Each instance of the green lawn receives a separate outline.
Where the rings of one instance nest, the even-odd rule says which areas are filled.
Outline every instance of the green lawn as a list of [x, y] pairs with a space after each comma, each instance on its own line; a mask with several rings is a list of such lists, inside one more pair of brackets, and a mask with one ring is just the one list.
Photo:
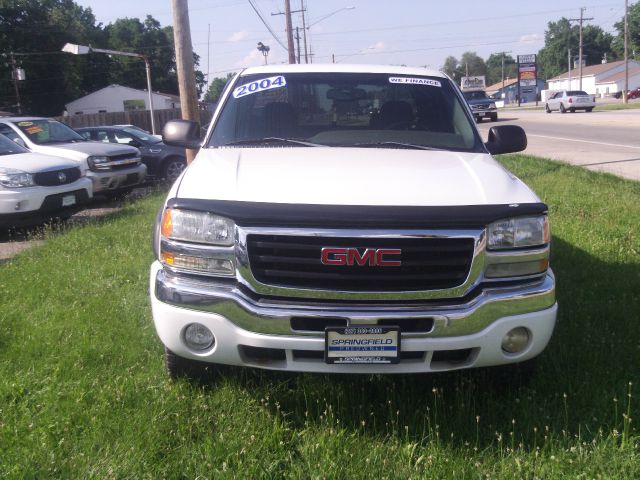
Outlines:
[[150, 236], [154, 215], [163, 198], [158, 194], [132, 204], [112, 217], [48, 237], [44, 246], [28, 251], [0, 267], [0, 478], [401, 478], [457, 479], [478, 478], [585, 478], [640, 479], [639, 391], [640, 351], [640, 184], [536, 158], [510, 155], [503, 162], [537, 191], [550, 206], [554, 240], [553, 265], [558, 279], [559, 323], [549, 348], [540, 358], [537, 374], [527, 386], [496, 382], [485, 372], [385, 377], [278, 374], [245, 369], [227, 370], [217, 383], [202, 385], [168, 381], [163, 368], [162, 347], [153, 330], [148, 297], [148, 268], [152, 258]]

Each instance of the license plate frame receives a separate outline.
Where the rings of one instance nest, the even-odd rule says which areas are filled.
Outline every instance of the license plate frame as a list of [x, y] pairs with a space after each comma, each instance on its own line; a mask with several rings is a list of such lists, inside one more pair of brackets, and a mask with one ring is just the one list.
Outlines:
[[400, 326], [356, 325], [344, 327], [325, 327], [325, 363], [330, 364], [395, 364], [400, 361], [401, 341]]
[[71, 195], [66, 195], [62, 196], [61, 201], [61, 206], [63, 207], [67, 207], [75, 205], [77, 202], [75, 194], [69, 194]]

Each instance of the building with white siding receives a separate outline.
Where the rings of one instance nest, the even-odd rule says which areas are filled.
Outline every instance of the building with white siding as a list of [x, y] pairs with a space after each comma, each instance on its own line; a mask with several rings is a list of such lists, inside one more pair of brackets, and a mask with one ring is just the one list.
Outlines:
[[[115, 84], [113, 84], [65, 104], [67, 115], [74, 115], [113, 112], [120, 112], [136, 110], [150, 110], [148, 92], [145, 90], [140, 90]], [[152, 93], [153, 101], [153, 106], [155, 110], [179, 108], [180, 104], [179, 97], [175, 95], [158, 93]]]
[[[590, 94], [601, 96], [608, 96], [624, 89], [625, 66], [624, 61], [616, 61], [583, 67], [582, 72], [582, 90]], [[566, 72], [553, 78], [548, 80], [548, 85], [549, 91], [570, 90], [576, 90], [580, 89], [579, 69], [576, 68], [570, 72]], [[633, 60], [629, 60], [629, 89], [634, 89], [640, 86], [640, 62]]]

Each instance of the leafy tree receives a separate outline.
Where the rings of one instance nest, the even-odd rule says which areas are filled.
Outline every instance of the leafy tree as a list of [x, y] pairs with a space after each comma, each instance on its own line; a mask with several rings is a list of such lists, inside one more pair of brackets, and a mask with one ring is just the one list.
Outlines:
[[82, 94], [85, 87], [99, 82], [105, 74], [105, 60], [91, 55], [76, 57], [62, 53], [61, 48], [66, 42], [97, 45], [103, 41], [103, 35], [90, 8], [79, 7], [73, 0], [3, 0], [0, 4], [0, 67], [0, 100], [0, 109], [16, 111], [16, 100], [11, 76], [10, 55], [13, 51], [18, 66], [25, 70], [26, 80], [20, 82], [21, 103], [25, 112], [46, 115], [59, 115], [64, 108], [64, 103]]
[[465, 76], [475, 76], [486, 75], [486, 65], [483, 59], [474, 52], [467, 51], [463, 53], [460, 62], [460, 68]]
[[458, 82], [462, 75], [462, 72], [460, 68], [460, 63], [456, 57], [452, 56], [448, 56], [445, 60], [444, 64], [441, 68], [441, 70], [454, 80]]
[[[502, 81], [502, 66], [503, 58], [502, 54], [491, 54], [486, 62], [486, 80], [487, 86]], [[505, 54], [504, 57], [504, 79], [511, 78], [515, 78], [517, 74], [517, 69], [516, 60], [511, 55]]]
[[217, 102], [219, 99], [225, 87], [229, 80], [233, 78], [234, 74], [229, 72], [226, 77], [220, 77], [214, 78], [211, 82], [209, 87], [204, 97], [204, 101]]
[[[579, 27], [570, 23], [568, 19], [564, 17], [557, 21], [548, 23], [548, 28], [545, 32], [545, 47], [539, 51], [538, 60], [541, 72], [540, 77], [552, 78], [568, 70], [568, 48], [574, 58], [578, 55], [579, 39]], [[613, 60], [617, 57], [612, 49], [613, 37], [597, 26], [589, 25], [583, 27], [583, 55], [586, 65], [600, 64], [606, 53], [608, 60]]]

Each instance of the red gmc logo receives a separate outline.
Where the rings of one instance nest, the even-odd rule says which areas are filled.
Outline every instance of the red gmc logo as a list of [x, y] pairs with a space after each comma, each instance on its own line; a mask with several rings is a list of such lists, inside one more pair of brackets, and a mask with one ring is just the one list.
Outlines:
[[362, 253], [356, 248], [340, 248], [324, 247], [321, 251], [321, 263], [325, 265], [350, 266], [356, 265], [361, 266], [378, 266], [382, 267], [395, 266], [401, 266], [401, 262], [398, 256], [398, 260], [389, 259], [389, 257], [401, 255], [401, 249], [378, 249], [368, 248]]

